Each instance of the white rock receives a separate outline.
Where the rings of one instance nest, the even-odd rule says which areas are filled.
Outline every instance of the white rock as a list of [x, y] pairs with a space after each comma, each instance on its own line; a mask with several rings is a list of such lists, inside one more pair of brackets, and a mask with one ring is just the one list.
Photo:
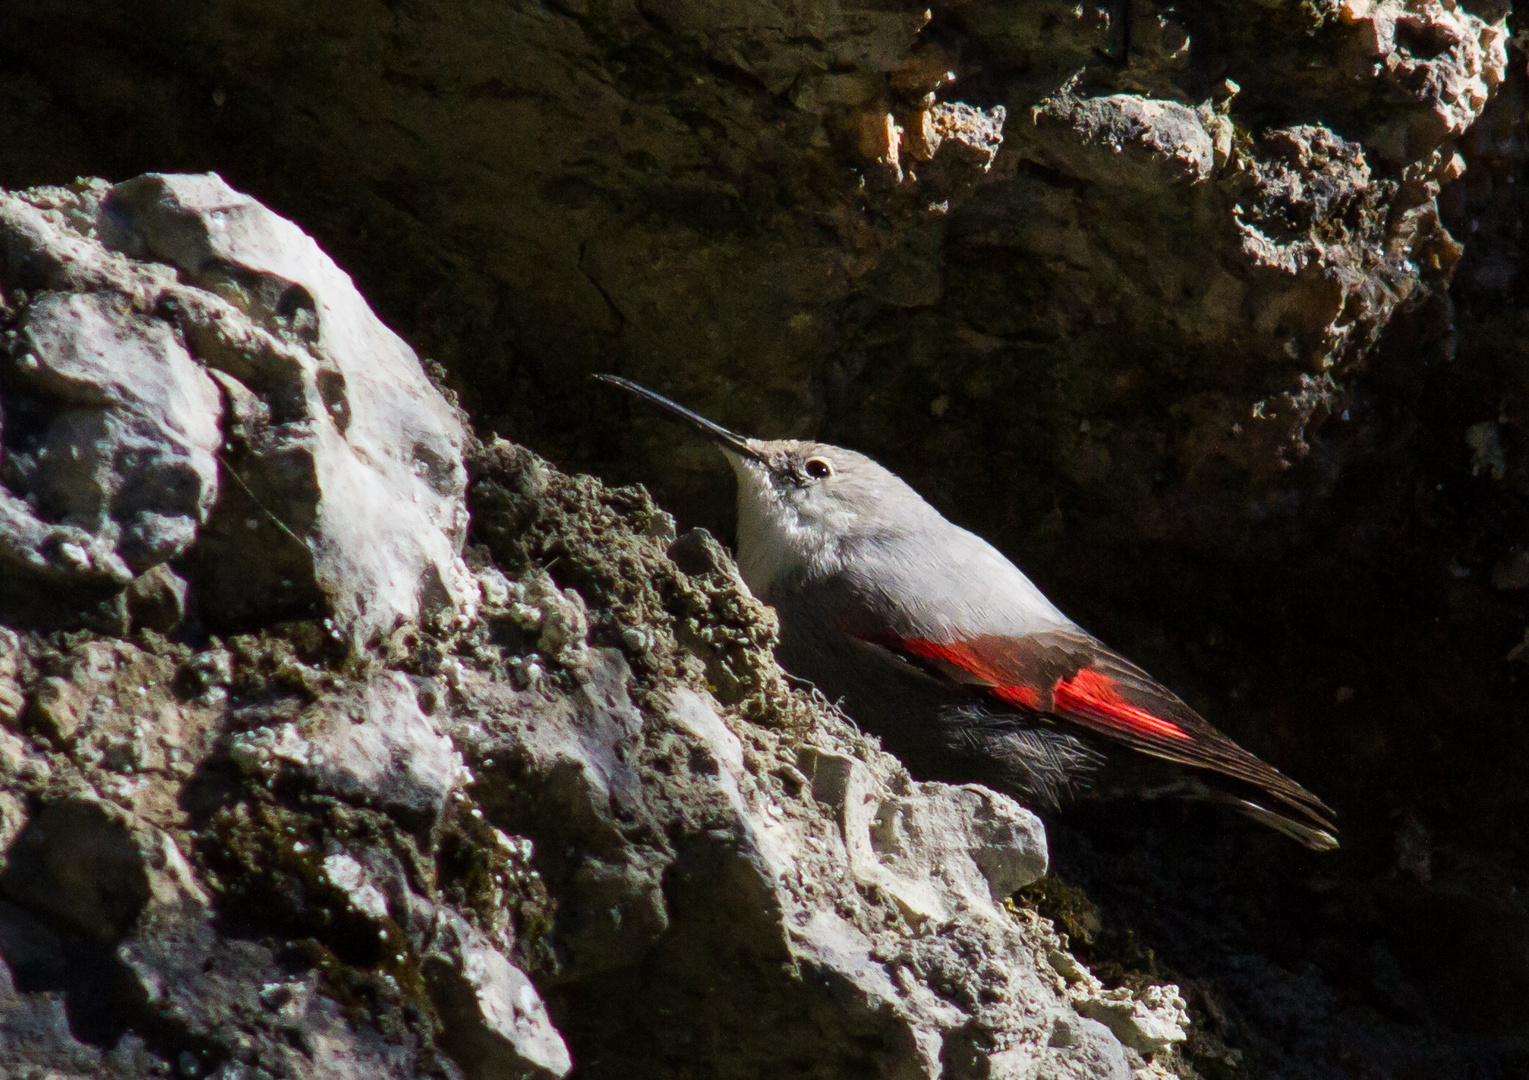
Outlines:
[[358, 911], [376, 921], [388, 917], [387, 900], [383, 893], [369, 880], [364, 867], [354, 858], [344, 852], [328, 855], [323, 861], [324, 873], [329, 882], [344, 892], [352, 906]]
[[552, 1023], [541, 997], [527, 976], [492, 946], [482, 934], [454, 912], [443, 910], [438, 916], [435, 941], [423, 964], [428, 987], [443, 1024], [442, 1044], [451, 1052], [471, 1080], [487, 1080], [491, 1077], [563, 1077], [572, 1069], [572, 1061], [563, 1039]]
[[[0, 486], [0, 557], [39, 581], [110, 590], [173, 558], [186, 567], [202, 620], [210, 625], [243, 622], [305, 606], [325, 607], [338, 634], [365, 644], [415, 619], [467, 622], [478, 604], [479, 588], [459, 556], [467, 527], [462, 421], [425, 375], [414, 352], [373, 315], [348, 278], [301, 230], [210, 174], [190, 176], [148, 174], [102, 192], [101, 184], [65, 193], [0, 193], [0, 241], [38, 277], [21, 312], [17, 374], [5, 387], [46, 423], [22, 445], [10, 448], [9, 489]], [[98, 209], [95, 232], [84, 235], [70, 220]]]
[[916, 922], [929, 918], [943, 922], [954, 910], [975, 909], [992, 918], [1007, 919], [1001, 904], [1014, 891], [1044, 875], [1049, 860], [1044, 828], [1037, 817], [1008, 797], [974, 785], [959, 787], [936, 783], [920, 784], [914, 797], [892, 796], [880, 789], [862, 763], [844, 756], [816, 752], [805, 755], [803, 762], [813, 779], [813, 797], [836, 808], [852, 871], [863, 881], [884, 888], [896, 899], [907, 917]]
[[221, 398], [215, 384], [183, 347], [170, 324], [135, 311], [120, 294], [55, 292], [44, 295], [26, 309], [19, 340], [30, 360], [8, 392], [31, 401], [47, 417], [42, 430], [12, 455], [12, 477], [21, 477], [19, 491], [0, 493], [0, 547], [34, 570], [79, 581], [102, 579], [119, 584], [188, 550], [219, 492], [217, 450], [221, 443]]
[[[1131, 1080], [1133, 1073], [1122, 1044], [1104, 1024], [1075, 1015], [1064, 1013], [1056, 1017], [1049, 1042], [1050, 1050], [1036, 1074], [1036, 1080]], [[1005, 1076], [1002, 1072], [994, 1071], [993, 1077]]]
[[1189, 1018], [1184, 1001], [1174, 985], [1149, 986], [1137, 995], [1125, 988], [1106, 991], [1075, 1001], [1075, 1008], [1079, 1014], [1105, 1024], [1122, 1043], [1142, 1053], [1153, 1053], [1172, 1043], [1186, 1040]]
[[240, 733], [229, 742], [229, 754], [238, 766], [252, 773], [271, 773], [286, 768], [302, 773], [317, 790], [352, 799], [376, 802], [392, 810], [429, 818], [438, 814], [452, 791], [465, 782], [469, 774], [458, 751], [420, 709], [410, 680], [397, 672], [385, 672], [371, 679], [358, 693], [325, 703], [297, 721]]
[[[168, 261], [197, 282], [227, 292], [234, 277], [258, 321], [291, 346], [299, 362], [268, 386], [250, 385], [255, 373], [226, 370], [277, 409], [285, 402], [300, 402], [298, 414], [271, 426], [249, 469], [252, 474], [290, 477], [299, 462], [311, 478], [310, 504], [292, 508], [286, 527], [298, 529], [311, 553], [314, 573], [341, 627], [362, 640], [389, 631], [398, 623], [432, 613], [471, 610], [478, 591], [459, 554], [466, 530], [465, 472], [460, 456], [465, 434], [459, 418], [426, 377], [413, 351], [372, 313], [348, 277], [300, 229], [212, 175], [147, 175], [113, 187], [103, 206], [100, 229], [107, 242], [133, 254]], [[286, 498], [296, 494], [290, 481], [280, 488]]]

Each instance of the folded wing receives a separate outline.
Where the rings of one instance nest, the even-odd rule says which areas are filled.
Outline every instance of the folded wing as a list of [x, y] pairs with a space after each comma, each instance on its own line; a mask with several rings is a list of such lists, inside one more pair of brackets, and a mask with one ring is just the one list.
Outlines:
[[877, 638], [874, 642], [1006, 704], [1066, 721], [1165, 760], [1215, 772], [1255, 786], [1325, 830], [1331, 829], [1332, 811], [1310, 792], [1242, 748], [1205, 721], [1184, 702], [1140, 668], [1082, 631], [1053, 630], [1017, 638], [993, 635], [946, 643], [917, 638]]

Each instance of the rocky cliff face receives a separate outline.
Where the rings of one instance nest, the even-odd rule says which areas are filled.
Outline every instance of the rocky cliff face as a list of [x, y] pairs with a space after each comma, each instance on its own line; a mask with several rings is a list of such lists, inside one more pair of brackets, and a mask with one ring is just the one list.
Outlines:
[[[644, 483], [684, 525], [729, 531], [730, 481], [706, 448], [590, 386], [588, 371], [619, 370], [753, 434], [810, 434], [870, 452], [1019, 561], [1068, 612], [1156, 672], [1221, 726], [1340, 808], [1345, 849], [1320, 862], [1212, 817], [1151, 807], [1089, 809], [1049, 823], [1053, 874], [1020, 898], [1062, 925], [1081, 958], [1113, 988], [1180, 984], [1196, 1021], [1176, 1069], [1215, 1075], [1507, 1075], [1524, 1070], [1529, 931], [1523, 789], [1526, 488], [1521, 300], [1524, 63], [1506, 3], [1397, 0], [1333, 3], [728, 5], [587, 0], [507, 4], [33, 4], [0, 10], [0, 183], [14, 190], [84, 176], [215, 169], [313, 233], [398, 331], [436, 361], [480, 438], [503, 433], [567, 470]], [[248, 632], [365, 703], [368, 681], [337, 658], [349, 648], [400, 671], [394, 627], [411, 624], [443, 656], [501, 618], [480, 582], [490, 559], [539, 606], [575, 589], [596, 647], [621, 649], [640, 687], [650, 676], [610, 621], [616, 586], [555, 542], [491, 539], [462, 461], [473, 440], [406, 362], [364, 398], [365, 356], [402, 348], [370, 315], [333, 307], [333, 267], [251, 205], [143, 178], [119, 189], [103, 225], [104, 184], [8, 200], [7, 324], [4, 606], [16, 625], [169, 632], [165, 649]], [[91, 710], [66, 639], [25, 639], [11, 712], [44, 741]], [[502, 450], [470, 467], [539, 480], [495, 481], [516, 529], [530, 529], [573, 482]], [[707, 615], [686, 608], [677, 647], [698, 657], [729, 724], [750, 680], [716, 658]], [[258, 723], [276, 794], [320, 783], [280, 749], [310, 730], [296, 715]], [[94, 369], [89, 343], [108, 333], [159, 375], [129, 383]], [[194, 222], [217, 201], [232, 223], [270, 238], [235, 259]], [[543, 970], [496, 945], [544, 994], [581, 1067], [594, 1060]], [[529, 627], [505, 655], [558, 657], [578, 635]], [[604, 550], [613, 518], [561, 516], [578, 552]], [[484, 785], [469, 739], [418, 699], [419, 709]], [[76, 249], [99, 241], [118, 277], [92, 285]], [[649, 1006], [623, 988], [602, 1004], [615, 1031]], [[369, 517], [376, 490], [413, 491], [407, 517]], [[563, 661], [504, 662], [517, 693]], [[186, 841], [188, 873], [221, 912], [203, 857]], [[418, 421], [373, 404], [379, 400], [421, 402]], [[629, 691], [644, 721], [676, 713]]]
[[[55, 634], [0, 632], [0, 841], [0, 1060], [9, 1075], [528, 1076], [759, 1075], [785, 1069], [807, 1075], [1162, 1076], [1189, 1019], [1173, 985], [1109, 989], [1070, 956], [1053, 925], [1009, 899], [1046, 873], [1049, 850], [1040, 820], [1001, 793], [915, 780], [821, 699], [789, 687], [771, 658], [775, 618], [747, 593], [727, 552], [702, 530], [681, 535], [644, 492], [563, 475], [526, 449], [498, 440], [463, 457], [456, 415], [403, 344], [377, 324], [346, 279], [296, 228], [207, 174], [6, 194], [0, 224], [7, 329], [5, 582], [16, 613], [68, 626]], [[297, 620], [285, 595], [267, 600], [273, 547], [309, 594]], [[469, 507], [477, 544], [463, 552]], [[173, 539], [146, 546], [149, 525]]]

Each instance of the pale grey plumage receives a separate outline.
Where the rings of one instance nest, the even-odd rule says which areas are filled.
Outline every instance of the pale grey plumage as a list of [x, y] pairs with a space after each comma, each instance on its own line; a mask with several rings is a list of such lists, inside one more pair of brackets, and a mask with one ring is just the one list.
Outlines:
[[[1134, 664], [1105, 647], [1057, 609], [1018, 568], [982, 538], [948, 521], [901, 479], [861, 453], [816, 442], [746, 439], [628, 380], [598, 375], [680, 417], [720, 444], [738, 479], [738, 567], [751, 590], [780, 613], [779, 659], [785, 668], [815, 684], [917, 771], [953, 780], [975, 780], [1002, 786], [1047, 807], [1103, 778], [1106, 764], [1116, 774], [1108, 793], [1172, 794], [1221, 802], [1320, 851], [1334, 847], [1328, 808], [1307, 791], [1232, 742]], [[1106, 742], [1126, 745], [1175, 773], [1148, 786], [1099, 750]], [[1282, 803], [1277, 813], [1245, 795]]]
[[[756, 458], [722, 447], [738, 479], [738, 558], [741, 573], [755, 595], [772, 604], [784, 593], [828, 587], [841, 594], [837, 599], [873, 608], [887, 629], [902, 636], [947, 641], [973, 634], [1025, 635], [1055, 629], [1077, 629], [1015, 565], [985, 540], [949, 522], [899, 477], [862, 454], [826, 444], [788, 440], [771, 442], [747, 440]], [[798, 483], [778, 481], [810, 461], [825, 461], [831, 473]]]
[[[1042, 806], [1055, 808], [1087, 782], [1103, 758], [1079, 739], [1059, 731], [1021, 726], [1013, 714], [952, 697], [949, 685], [867, 636], [888, 636], [950, 642], [973, 632], [1017, 636], [1059, 629], [1079, 630], [1009, 560], [977, 535], [951, 524], [903, 480], [863, 454], [817, 442], [749, 440], [746, 447], [757, 456], [722, 446], [738, 480], [738, 563], [751, 592], [777, 609], [782, 630], [777, 655], [784, 668], [818, 685], [900, 756], [943, 776], [996, 782]], [[822, 477], [804, 476], [807, 461], [826, 461], [832, 473]], [[807, 483], [778, 482], [796, 469]]]

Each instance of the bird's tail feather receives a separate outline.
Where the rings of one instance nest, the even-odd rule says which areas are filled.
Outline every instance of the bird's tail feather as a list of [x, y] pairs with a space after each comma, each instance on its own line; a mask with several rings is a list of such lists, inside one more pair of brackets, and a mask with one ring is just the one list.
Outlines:
[[1304, 807], [1297, 808], [1310, 816], [1310, 821], [1300, 821], [1279, 811], [1274, 811], [1235, 792], [1208, 784], [1199, 776], [1183, 776], [1152, 789], [1138, 789], [1134, 794], [1144, 798], [1174, 797], [1226, 806], [1250, 819], [1284, 834], [1314, 851], [1329, 851], [1340, 847], [1333, 825]]
[[1228, 795], [1224, 800], [1226, 804], [1249, 818], [1288, 836], [1314, 851], [1328, 851], [1336, 849], [1340, 843], [1331, 832], [1302, 823], [1266, 808], [1248, 800]]

